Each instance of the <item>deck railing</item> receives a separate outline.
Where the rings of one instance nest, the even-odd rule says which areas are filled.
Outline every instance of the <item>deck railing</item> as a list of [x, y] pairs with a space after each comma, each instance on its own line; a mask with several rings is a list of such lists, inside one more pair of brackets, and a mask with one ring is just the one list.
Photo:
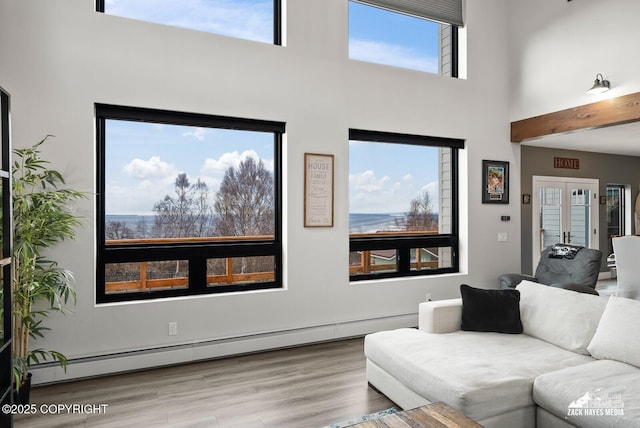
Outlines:
[[[109, 280], [108, 275], [105, 285], [105, 293], [128, 292], [133, 292], [177, 288], [186, 288], [188, 284], [188, 278], [179, 274], [164, 278], [148, 278], [148, 267], [151, 262], [142, 261], [137, 263], [137, 278], [133, 280]], [[144, 238], [128, 239], [106, 240], [106, 245], [169, 244], [230, 242], [253, 241], [267, 241], [273, 239], [273, 235], [261, 235], [259, 236], [224, 237], [156, 238]], [[223, 274], [207, 275], [207, 285], [248, 283], [262, 281], [273, 281], [275, 276], [273, 271], [238, 273], [233, 272], [234, 258], [229, 257], [224, 259], [225, 272]]]
[[[188, 278], [179, 274], [164, 278], [149, 278], [148, 271], [150, 262], [142, 261], [137, 263], [137, 278], [132, 280], [109, 280], [109, 273], [105, 286], [106, 293], [134, 292], [188, 287]], [[227, 284], [249, 283], [261, 281], [273, 281], [275, 277], [274, 271], [268, 271], [233, 273], [234, 259], [242, 259], [229, 257], [224, 259], [225, 267], [223, 274], [207, 275], [207, 284], [211, 286]], [[106, 245], [168, 244], [172, 243], [205, 242], [254, 241], [258, 240], [265, 241], [273, 239], [273, 235], [262, 235], [260, 236], [201, 238], [152, 238], [107, 240]], [[349, 269], [349, 274], [366, 274], [381, 271], [392, 271], [396, 269], [396, 261], [382, 262], [382, 258], [377, 258], [378, 262], [372, 262], [372, 256], [377, 252], [368, 250], [359, 252], [359, 264], [350, 264]], [[393, 236], [401, 235], [405, 236], [431, 234], [437, 234], [437, 231], [421, 232], [411, 232], [396, 231], [392, 232], [364, 233], [352, 233], [349, 237], [382, 236], [386, 235]], [[417, 248], [415, 260], [411, 264], [412, 269], [418, 270], [438, 267], [438, 260], [422, 261], [422, 253], [425, 249]], [[135, 271], [127, 273], [135, 275]]]

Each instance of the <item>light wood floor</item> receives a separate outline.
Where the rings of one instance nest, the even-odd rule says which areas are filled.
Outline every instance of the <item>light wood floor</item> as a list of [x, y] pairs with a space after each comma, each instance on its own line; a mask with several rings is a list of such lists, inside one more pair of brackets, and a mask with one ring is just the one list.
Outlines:
[[173, 427], [252, 428], [278, 427], [315, 428], [393, 407], [393, 403], [367, 386], [362, 338], [347, 340], [138, 372], [39, 387], [32, 389], [31, 404], [109, 404], [104, 415], [21, 415], [14, 418], [14, 426], [20, 428], [39, 427]]

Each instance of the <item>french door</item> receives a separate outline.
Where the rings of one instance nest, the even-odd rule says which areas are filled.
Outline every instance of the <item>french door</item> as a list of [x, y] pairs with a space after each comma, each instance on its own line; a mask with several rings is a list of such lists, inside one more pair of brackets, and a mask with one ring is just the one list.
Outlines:
[[558, 243], [562, 243], [598, 249], [599, 244], [598, 217], [599, 213], [598, 200], [599, 179], [533, 176], [532, 214], [532, 243], [533, 267], [537, 266], [541, 252], [547, 247]]

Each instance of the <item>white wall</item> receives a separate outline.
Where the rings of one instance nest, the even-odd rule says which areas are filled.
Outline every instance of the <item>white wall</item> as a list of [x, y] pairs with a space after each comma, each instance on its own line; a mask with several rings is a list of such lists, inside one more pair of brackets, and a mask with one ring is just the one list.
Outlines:
[[[53, 253], [63, 266], [76, 272], [78, 301], [74, 314], [48, 320], [53, 330], [43, 345], [65, 352], [72, 360], [68, 375], [43, 369], [36, 373], [36, 382], [154, 365], [357, 334], [402, 325], [416, 325], [417, 306], [428, 291], [437, 299], [458, 296], [461, 282], [488, 288], [497, 286], [497, 275], [520, 269], [519, 215], [519, 146], [509, 143], [508, 87], [486, 83], [508, 81], [507, 42], [507, 0], [488, 0], [467, 3], [467, 79], [453, 79], [407, 70], [347, 60], [347, 0], [288, 0], [286, 48], [119, 18], [94, 12], [93, 1], [61, 0], [54, 2], [0, 0], [0, 84], [12, 94], [14, 147], [28, 146], [48, 133], [57, 135], [44, 150], [56, 167], [64, 172], [71, 187], [91, 191], [95, 189], [95, 147], [93, 105], [97, 102], [282, 121], [288, 123], [285, 148], [284, 290], [95, 306], [94, 198], [77, 206], [78, 213], [86, 217], [88, 226], [79, 231], [77, 241], [60, 246]], [[460, 184], [461, 274], [349, 284], [348, 277], [348, 131], [349, 127], [467, 139], [461, 157]], [[335, 227], [328, 229], [303, 228], [303, 155], [306, 151], [335, 154]], [[481, 205], [481, 159], [511, 161], [511, 205]], [[94, 364], [81, 358], [184, 344], [163, 354], [151, 353]], [[167, 336], [167, 322], [178, 321], [178, 336]], [[509, 232], [509, 242], [497, 243], [497, 232]], [[500, 222], [500, 215], [511, 215], [511, 222]]]
[[[511, 120], [517, 120], [640, 91], [640, 75], [636, 72], [640, 66], [640, 58], [637, 54], [640, 38], [640, 29], [636, 22], [640, 14], [640, 3], [636, 0], [579, 0], [568, 2], [564, 0], [511, 0], [510, 6], [509, 28], [511, 80]], [[604, 78], [611, 81], [612, 89], [604, 94], [594, 96], [585, 93], [593, 83], [597, 73], [603, 74]]]

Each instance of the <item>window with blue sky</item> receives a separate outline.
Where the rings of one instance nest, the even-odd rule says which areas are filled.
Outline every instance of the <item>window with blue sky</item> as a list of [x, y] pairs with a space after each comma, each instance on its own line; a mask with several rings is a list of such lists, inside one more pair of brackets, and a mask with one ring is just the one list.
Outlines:
[[97, 275], [98, 301], [103, 302], [208, 293], [251, 290], [280, 287], [281, 231], [281, 168], [280, 153], [285, 123], [108, 105], [96, 105], [98, 156], [98, 189], [97, 210], [100, 214], [97, 225], [98, 263]]
[[432, 73], [439, 73], [439, 24], [435, 22], [362, 4], [354, 1], [349, 1], [349, 58], [375, 63], [417, 70]]
[[[280, 22], [279, 0], [165, 0], [160, 4], [151, 0], [98, 0], [98, 9], [107, 14], [239, 38], [267, 43], [280, 44]], [[369, 62], [434, 73], [440, 73], [440, 24], [426, 19], [390, 11], [349, 0], [349, 41], [349, 58]]]
[[106, 216], [123, 215], [154, 215], [153, 206], [167, 195], [173, 195], [176, 178], [181, 174], [185, 174], [191, 183], [202, 182], [207, 188], [211, 198], [217, 193], [227, 170], [232, 167], [237, 169], [242, 162], [250, 158], [257, 163], [262, 163], [267, 171], [273, 173], [274, 161], [274, 138], [272, 133], [259, 132], [118, 120], [107, 120], [105, 129], [107, 142], [105, 171], [106, 185]]
[[436, 213], [439, 188], [438, 174], [439, 168], [438, 148], [413, 145], [358, 141], [351, 141], [349, 149], [349, 177], [350, 213], [367, 214], [401, 214], [409, 211], [411, 201], [423, 192], [427, 192], [433, 197], [433, 208]]
[[370, 279], [452, 272], [458, 270], [457, 251], [458, 244], [457, 229], [457, 150], [464, 148], [464, 142], [460, 140], [352, 129], [350, 133], [349, 152], [349, 221], [350, 243], [349, 267], [351, 280]]
[[98, 0], [98, 10], [103, 6], [103, 13], [145, 21], [202, 31], [266, 43], [275, 43], [274, 34], [278, 29], [274, 30], [277, 20], [274, 0], [164, 0], [160, 2], [152, 0]]

